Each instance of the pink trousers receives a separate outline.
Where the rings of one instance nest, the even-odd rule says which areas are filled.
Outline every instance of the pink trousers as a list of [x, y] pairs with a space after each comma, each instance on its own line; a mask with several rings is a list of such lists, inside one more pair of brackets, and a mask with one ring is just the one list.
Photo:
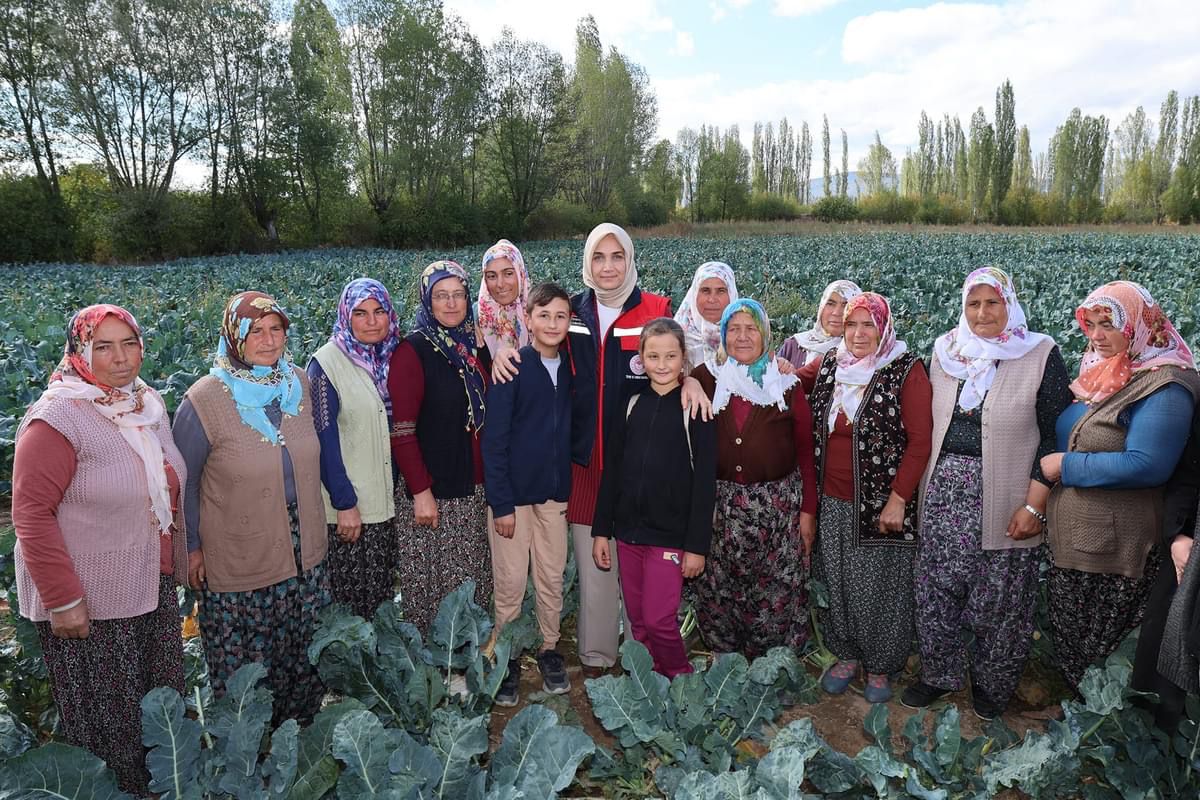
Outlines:
[[681, 569], [684, 550], [643, 545], [633, 545], [617, 541], [621, 591], [631, 625], [634, 638], [648, 648], [654, 662], [654, 669], [669, 678], [693, 671], [680, 633], [677, 618], [683, 581]]

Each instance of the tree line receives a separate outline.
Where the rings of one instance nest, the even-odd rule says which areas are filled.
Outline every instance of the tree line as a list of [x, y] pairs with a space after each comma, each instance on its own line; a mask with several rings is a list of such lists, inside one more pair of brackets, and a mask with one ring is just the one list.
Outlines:
[[[685, 128], [673, 140], [655, 140], [658, 108], [645, 70], [614, 47], [606, 47], [591, 16], [578, 23], [573, 60], [507, 29], [489, 48], [437, 0], [296, 0], [288, 7], [265, 0], [6, 0], [0, 7], [0, 195], [0, 261], [155, 259], [173, 256], [323, 245], [405, 246], [478, 242], [499, 236], [549, 237], [579, 233], [603, 218], [637, 226], [684, 220], [787, 219], [810, 213], [829, 219], [860, 217], [897, 221], [1039, 223], [1086, 221], [1189, 221], [1200, 215], [1200, 99], [1167, 96], [1156, 124], [1139, 107], [1110, 134], [1108, 120], [1072, 111], [1044, 151], [1033, 157], [1027, 127], [1017, 128], [1011, 84], [999, 88], [991, 122], [981, 107], [964, 129], [958, 117], [919, 118], [917, 147], [898, 161], [877, 135], [853, 173], [845, 129], [836, 140], [823, 116], [818, 146], [807, 121], [757, 123], [748, 149], [737, 126]], [[814, 191], [814, 148], [821, 150], [819, 191]]]

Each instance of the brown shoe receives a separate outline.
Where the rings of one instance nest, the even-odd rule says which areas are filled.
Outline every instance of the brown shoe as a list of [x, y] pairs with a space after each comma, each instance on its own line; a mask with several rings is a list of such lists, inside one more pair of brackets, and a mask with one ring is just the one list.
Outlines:
[[585, 679], [594, 679], [599, 678], [609, 673], [609, 669], [601, 666], [593, 666], [584, 664], [581, 665], [582, 673]]

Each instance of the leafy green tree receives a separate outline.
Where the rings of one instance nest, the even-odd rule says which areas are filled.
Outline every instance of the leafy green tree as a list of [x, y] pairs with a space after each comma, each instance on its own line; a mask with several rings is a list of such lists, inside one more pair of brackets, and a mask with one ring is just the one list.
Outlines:
[[653, 202], [668, 214], [676, 208], [680, 192], [680, 175], [677, 169], [677, 160], [672, 143], [667, 139], [660, 139], [648, 152], [643, 169], [643, 188]]
[[1011, 82], [1007, 80], [997, 89], [994, 134], [994, 146], [991, 169], [991, 201], [993, 218], [998, 218], [1000, 206], [1011, 186], [1016, 148], [1015, 104]]
[[290, 166], [292, 189], [306, 210], [314, 237], [318, 242], [325, 239], [324, 208], [330, 195], [345, 195], [347, 189], [350, 128], [352, 122], [351, 85], [349, 67], [336, 22], [323, 0], [296, 0], [293, 10], [288, 61], [290, 69], [292, 130]]
[[1163, 196], [1169, 187], [1178, 140], [1178, 93], [1172, 89], [1161, 105], [1157, 140], [1154, 153], [1153, 170], [1154, 200], [1156, 212], [1156, 221], [1161, 222], [1163, 213], [1162, 202]]
[[842, 151], [842, 155], [839, 190], [839, 196], [845, 198], [848, 194], [848, 177], [849, 173], [848, 164], [848, 144], [847, 135], [845, 129], [841, 129]]
[[518, 40], [508, 27], [489, 52], [488, 67], [492, 113], [486, 143], [493, 180], [508, 202], [518, 220], [523, 220], [557, 191], [569, 173], [574, 153], [570, 127], [574, 109], [564, 62], [558, 53], [539, 43]]
[[573, 100], [577, 110], [574, 134], [578, 156], [577, 167], [570, 179], [570, 195], [593, 211], [605, 209], [612, 200], [613, 192], [618, 183], [630, 176], [641, 159], [657, 125], [657, 106], [646, 73], [614, 48], [604, 53], [595, 19], [588, 15], [581, 20], [577, 28], [575, 67], [572, 84]]
[[700, 138], [695, 130], [685, 127], [678, 132], [674, 149], [674, 155], [676, 163], [676, 170], [680, 180], [680, 203], [687, 211], [687, 217], [696, 222], [698, 166], [700, 150]]
[[1030, 134], [1027, 126], [1022, 126], [1019, 132], [1017, 140], [1017, 148], [1012, 179], [1012, 191], [1032, 192], [1034, 188], [1033, 162], [1031, 153]]
[[859, 178], [863, 184], [863, 191], [866, 196], [872, 196], [886, 190], [895, 191], [897, 176], [897, 168], [895, 160], [890, 150], [882, 143], [878, 131], [875, 132], [875, 140], [869, 149], [866, 157], [859, 161], [857, 168]]
[[717, 127], [701, 128], [699, 169], [698, 218], [702, 220], [720, 220], [735, 219], [743, 216], [750, 196], [750, 154], [741, 142], [737, 126], [728, 127], [723, 135]]
[[1075, 107], [1064, 123], [1057, 129], [1050, 146], [1051, 193], [1057, 196], [1066, 205], [1074, 221], [1091, 221], [1098, 217], [1100, 206], [1099, 194], [1109, 135], [1107, 118], [1085, 116]]
[[991, 170], [995, 147], [994, 132], [992, 125], [988, 123], [983, 108], [979, 107], [972, 116], [970, 126], [970, 142], [967, 156], [969, 181], [969, 197], [972, 216], [972, 220], [976, 221], [986, 215], [988, 193], [991, 177]]
[[922, 109], [918, 126], [918, 149], [914, 157], [915, 174], [917, 193], [923, 198], [931, 196], [934, 192], [936, 187], [936, 155], [935, 151], [936, 139], [933, 123]]
[[797, 178], [799, 194], [798, 200], [803, 204], [811, 203], [811, 193], [812, 139], [808, 125], [805, 120], [802, 124], [800, 141], [796, 152], [797, 166]]
[[1179, 150], [1178, 161], [1171, 177], [1168, 190], [1164, 198], [1164, 210], [1169, 217], [1183, 224], [1193, 222], [1200, 213], [1200, 197], [1197, 192], [1200, 187], [1200, 96], [1192, 96], [1183, 102], [1179, 130]]
[[822, 143], [824, 167], [823, 176], [823, 196], [827, 197], [831, 195], [831, 176], [830, 141], [828, 119], [827, 115], [823, 115]]

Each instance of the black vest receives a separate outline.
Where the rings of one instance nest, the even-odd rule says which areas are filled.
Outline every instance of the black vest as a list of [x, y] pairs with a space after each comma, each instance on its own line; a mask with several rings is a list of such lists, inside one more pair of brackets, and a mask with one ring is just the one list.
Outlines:
[[[907, 440], [900, 412], [902, 388], [911, 370], [920, 362], [912, 353], [905, 353], [885, 367], [876, 371], [866, 389], [856, 419], [851, 421], [854, 430], [852, 443], [855, 507], [852, 541], [857, 545], [886, 545], [916, 547], [917, 502], [915, 498], [907, 502], [903, 529], [898, 533], [881, 534], [878, 529], [878, 521], [891, 492], [891, 486], [906, 448]], [[818, 480], [820, 486], [829, 434], [828, 415], [835, 385], [836, 355], [835, 350], [824, 357], [809, 399], [812, 407]]]
[[[432, 491], [435, 498], [446, 499], [470, 497], [475, 491], [475, 477], [472, 442], [474, 434], [468, 427], [468, 401], [464, 379], [442, 354], [421, 333], [412, 333], [406, 339], [414, 348], [421, 362], [424, 379], [424, 393], [416, 428], [416, 436], [424, 463], [433, 480]], [[485, 376], [490, 368], [487, 364], [487, 348], [480, 348], [479, 355]]]

